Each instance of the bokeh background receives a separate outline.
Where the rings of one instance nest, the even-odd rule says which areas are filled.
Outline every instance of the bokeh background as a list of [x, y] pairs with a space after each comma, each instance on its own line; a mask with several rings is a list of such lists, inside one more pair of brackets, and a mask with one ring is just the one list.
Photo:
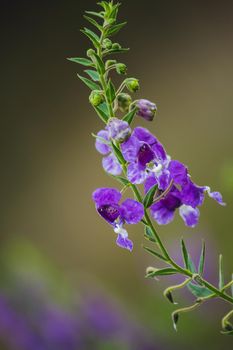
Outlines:
[[[38, 322], [28, 316], [40, 313], [45, 303], [60, 308], [63, 301], [58, 301], [48, 285], [53, 284], [52, 289], [66, 297], [66, 302], [74, 313], [73, 303], [82, 304], [89, 291], [94, 296], [101, 294], [104, 306], [107, 299], [119, 305], [127, 319], [143, 328], [143, 336], [152, 341], [152, 349], [196, 349], [204, 346], [213, 349], [225, 348], [233, 343], [231, 338], [220, 335], [220, 319], [228, 309], [222, 302], [214, 303], [181, 318], [177, 334], [173, 330], [169, 315], [173, 309], [161, 295], [166, 283], [144, 280], [145, 268], [155, 262], [142, 249], [143, 236], [140, 226], [129, 232], [135, 247], [132, 254], [116, 247], [111, 229], [96, 215], [90, 196], [95, 187], [113, 185], [112, 180], [103, 173], [100, 156], [95, 151], [91, 132], [97, 132], [102, 126], [88, 102], [88, 90], [75, 76], [82, 68], [68, 61], [65, 57], [84, 56], [89, 44], [78, 29], [86, 24], [82, 16], [84, 10], [96, 10], [96, 1], [60, 0], [39, 1], [19, 0], [1, 0], [1, 145], [0, 200], [1, 268], [0, 294], [7, 306], [28, 324], [27, 333], [39, 333], [44, 345], [29, 345], [30, 349], [62, 349], [60, 339], [55, 346], [50, 335], [38, 330]], [[149, 0], [142, 2], [123, 0], [120, 15], [121, 20], [127, 19], [128, 25], [118, 36], [117, 41], [132, 49], [119, 60], [127, 63], [129, 75], [139, 77], [141, 85], [140, 96], [156, 102], [159, 108], [156, 121], [149, 125], [140, 120], [143, 126], [148, 126], [164, 144], [169, 154], [188, 165], [194, 181], [221, 191], [227, 204], [226, 208], [219, 207], [215, 202], [207, 199], [201, 211], [200, 225], [194, 229], [187, 229], [178, 217], [168, 226], [159, 228], [161, 235], [168, 244], [174, 256], [178, 256], [178, 241], [182, 235], [196, 258], [203, 237], [208, 242], [207, 273], [214, 283], [217, 272], [217, 257], [220, 252], [224, 254], [226, 278], [230, 278], [233, 264], [232, 250], [233, 204], [232, 112], [233, 90], [233, 5], [232, 1], [180, 1]], [[12, 327], [5, 307], [6, 320], [0, 320], [1, 349], [27, 350], [27, 346], [16, 337], [23, 333], [16, 320]], [[128, 349], [125, 342], [113, 344], [119, 338], [114, 332], [114, 341], [102, 337], [97, 347], [96, 332], [84, 349]], [[72, 329], [63, 318], [55, 332], [60, 334], [65, 327]], [[81, 323], [85, 318], [79, 308], [75, 316]], [[46, 302], [37, 296], [45, 291], [41, 286], [46, 285]], [[46, 316], [54, 326], [59, 316]], [[190, 296], [183, 294], [183, 303], [190, 303]], [[65, 349], [73, 349], [72, 344], [65, 341]], [[109, 319], [97, 310], [98, 317]], [[76, 349], [83, 348], [76, 343]], [[17, 345], [11, 341], [15, 337]]]

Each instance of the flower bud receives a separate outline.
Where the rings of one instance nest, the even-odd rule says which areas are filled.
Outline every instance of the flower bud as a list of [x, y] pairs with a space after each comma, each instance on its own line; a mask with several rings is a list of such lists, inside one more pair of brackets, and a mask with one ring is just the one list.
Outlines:
[[112, 45], [112, 49], [116, 50], [120, 50], [121, 49], [121, 45], [119, 43], [115, 43]]
[[126, 74], [127, 70], [127, 66], [126, 65], [122, 63], [118, 63], [116, 66], [116, 71], [118, 74], [122, 74], [122, 75]]
[[153, 120], [157, 110], [157, 105], [145, 99], [141, 99], [136, 102], [136, 106], [138, 107], [137, 115], [149, 121], [151, 121]]
[[92, 91], [89, 97], [89, 100], [91, 104], [95, 107], [96, 107], [101, 104], [104, 100], [103, 94], [96, 90], [93, 91]]
[[94, 53], [95, 55], [95, 50], [93, 49], [88, 49], [86, 55], [87, 53], [87, 56], [91, 58], [93, 55]]
[[125, 93], [120, 93], [117, 97], [117, 99], [118, 105], [121, 111], [123, 112], [128, 111], [129, 107], [132, 102], [132, 99], [130, 95]]
[[109, 39], [107, 38], [103, 40], [103, 47], [107, 49], [111, 49], [112, 47], [112, 41]]
[[106, 69], [112, 65], [116, 64], [117, 61], [115, 60], [107, 60], [105, 64]]
[[125, 84], [127, 88], [130, 92], [137, 92], [139, 89], [139, 83], [138, 79], [133, 78], [129, 78], [125, 80]]
[[128, 123], [117, 118], [111, 118], [108, 123], [107, 128], [109, 138], [113, 139], [119, 142], [122, 142], [128, 139], [129, 135], [130, 137], [131, 130]]

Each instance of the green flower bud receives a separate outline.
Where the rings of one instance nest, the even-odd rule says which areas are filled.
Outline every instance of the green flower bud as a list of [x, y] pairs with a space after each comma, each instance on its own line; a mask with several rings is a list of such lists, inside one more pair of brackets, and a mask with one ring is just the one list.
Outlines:
[[111, 65], [116, 64], [117, 61], [115, 60], [107, 60], [105, 64], [106, 69], [111, 66]]
[[121, 45], [119, 43], [115, 43], [112, 45], [112, 49], [117, 50], [121, 49]]
[[127, 88], [130, 92], [137, 92], [139, 89], [139, 80], [134, 78], [129, 78], [125, 80], [125, 84]]
[[127, 70], [127, 66], [126, 65], [122, 63], [118, 63], [116, 66], [116, 70], [118, 74], [122, 74], [122, 75], [126, 74]]
[[110, 39], [106, 38], [107, 39], [104, 39], [103, 43], [103, 47], [107, 49], [111, 49], [112, 47], [112, 41]]
[[90, 103], [95, 107], [96, 107], [101, 104], [104, 100], [103, 94], [97, 90], [93, 90], [90, 95], [89, 98]]
[[129, 107], [132, 102], [132, 99], [130, 95], [125, 93], [120, 93], [117, 97], [118, 106], [122, 112], [128, 111]]
[[91, 58], [93, 55], [94, 53], [95, 55], [95, 50], [93, 49], [88, 49], [87, 52], [87, 56]]

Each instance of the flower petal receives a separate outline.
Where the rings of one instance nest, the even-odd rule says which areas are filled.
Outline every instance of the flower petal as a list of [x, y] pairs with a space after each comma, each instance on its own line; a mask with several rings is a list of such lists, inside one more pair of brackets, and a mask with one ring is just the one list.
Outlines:
[[225, 206], [226, 204], [227, 203], [223, 202], [223, 200], [222, 196], [220, 192], [215, 192], [217, 191], [211, 192], [211, 191], [210, 187], [206, 186], [205, 189], [207, 192], [210, 198], [211, 198], [218, 202], [220, 205]]
[[128, 123], [120, 119], [116, 118], [111, 118], [108, 123], [107, 127], [109, 138], [121, 142], [125, 141], [130, 135], [131, 131], [130, 127]]
[[182, 200], [183, 204], [190, 206], [191, 206], [194, 208], [195, 208], [203, 203], [204, 199], [204, 195], [205, 187], [201, 187], [196, 185], [190, 180], [182, 187], [181, 196], [182, 194]]
[[135, 136], [131, 136], [128, 140], [121, 144], [121, 149], [124, 159], [129, 162], [134, 162], [137, 158], [138, 153], [140, 148], [140, 143]]
[[170, 171], [171, 176], [176, 184], [183, 185], [188, 181], [188, 172], [186, 167], [180, 162], [176, 160], [171, 160], [168, 166], [168, 170]]
[[155, 221], [160, 225], [164, 225], [169, 223], [174, 219], [175, 209], [173, 210], [168, 209], [164, 204], [164, 202], [162, 199], [160, 202], [156, 203], [151, 206], [151, 214]]
[[103, 205], [118, 204], [120, 200], [122, 195], [121, 194], [117, 189], [113, 188], [98, 188], [93, 192], [92, 197], [98, 208], [99, 207]]
[[127, 173], [127, 177], [129, 181], [135, 184], [139, 184], [143, 183], [146, 178], [146, 171], [140, 168], [138, 163], [133, 162], [128, 165]]
[[128, 238], [123, 236], [120, 234], [119, 233], [116, 241], [116, 243], [119, 247], [129, 250], [131, 252], [133, 249], [133, 242], [129, 239]]
[[97, 135], [99, 138], [96, 138], [95, 146], [98, 152], [104, 155], [108, 154], [111, 150], [110, 145], [109, 147], [106, 143], [102, 142], [100, 138], [101, 138], [104, 140], [109, 141], [108, 134], [109, 133], [105, 130], [100, 130]]
[[146, 128], [140, 127], [136, 127], [134, 130], [132, 135], [136, 137], [139, 141], [142, 141], [148, 143], [150, 145], [151, 145], [158, 142], [155, 136], [150, 133]]
[[112, 175], [120, 175], [122, 171], [122, 168], [117, 159], [113, 153], [112, 152], [109, 156], [105, 157], [102, 159], [102, 163], [104, 170], [108, 173]]
[[154, 186], [157, 182], [157, 181], [154, 175], [150, 175], [152, 176], [148, 176], [145, 182], [144, 187], [145, 193], [147, 193], [153, 185]]
[[126, 199], [121, 205], [120, 210], [122, 219], [128, 224], [137, 224], [143, 218], [144, 214], [144, 209], [143, 205], [135, 200], [131, 199]]
[[181, 216], [184, 221], [186, 226], [193, 227], [197, 225], [199, 220], [200, 212], [198, 208], [194, 208], [190, 206], [184, 205], [182, 205], [179, 209], [180, 216]]

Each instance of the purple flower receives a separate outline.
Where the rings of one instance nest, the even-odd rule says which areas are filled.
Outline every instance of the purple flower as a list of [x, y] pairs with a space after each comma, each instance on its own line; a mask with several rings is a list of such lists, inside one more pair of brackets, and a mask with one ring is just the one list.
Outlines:
[[225, 205], [219, 192], [211, 192], [210, 188], [206, 186], [198, 186], [192, 182], [188, 173], [188, 169], [183, 164], [175, 160], [173, 160], [166, 163], [164, 167], [160, 169], [160, 174], [156, 173], [151, 174], [146, 180], [145, 185], [145, 191], [147, 192], [154, 184], [158, 185], [157, 195], [158, 193], [157, 201], [155, 197], [154, 203], [151, 207], [151, 214], [158, 224], [162, 225], [170, 223], [174, 218], [175, 212], [179, 207], [179, 213], [187, 226], [192, 227], [196, 226], [198, 222], [200, 214], [198, 207], [203, 204], [204, 198], [206, 191], [209, 196], [217, 201], [221, 205]]
[[123, 227], [123, 223], [130, 224], [136, 224], [143, 218], [144, 212], [144, 208], [142, 204], [132, 199], [127, 199], [119, 205], [122, 194], [116, 189], [112, 188], [98, 188], [93, 194], [93, 199], [96, 205], [96, 208], [98, 212], [108, 223], [112, 225], [117, 236], [116, 242], [118, 246], [132, 251], [133, 247], [132, 241], [128, 239], [128, 235], [127, 231]]
[[107, 155], [102, 159], [102, 164], [105, 171], [113, 175], [120, 175], [122, 171], [122, 167], [113, 153], [110, 144], [110, 140], [114, 140], [118, 142], [122, 142], [126, 140], [130, 135], [131, 130], [128, 123], [117, 118], [111, 118], [108, 123], [105, 129], [98, 132], [95, 145], [97, 151], [103, 155]]
[[138, 127], [134, 129], [132, 134], [126, 142], [122, 143], [121, 148], [124, 158], [128, 163], [128, 167], [127, 176], [129, 180], [133, 183], [139, 184], [144, 182], [152, 168], [153, 169], [161, 168], [162, 164], [167, 161], [167, 156], [165, 151], [163, 147], [156, 138], [146, 128]]
[[151, 121], [153, 120], [157, 110], [157, 108], [156, 104], [153, 103], [148, 100], [144, 99], [141, 99], [137, 101], [136, 105], [138, 108], [137, 115], [145, 119], [146, 120]]

